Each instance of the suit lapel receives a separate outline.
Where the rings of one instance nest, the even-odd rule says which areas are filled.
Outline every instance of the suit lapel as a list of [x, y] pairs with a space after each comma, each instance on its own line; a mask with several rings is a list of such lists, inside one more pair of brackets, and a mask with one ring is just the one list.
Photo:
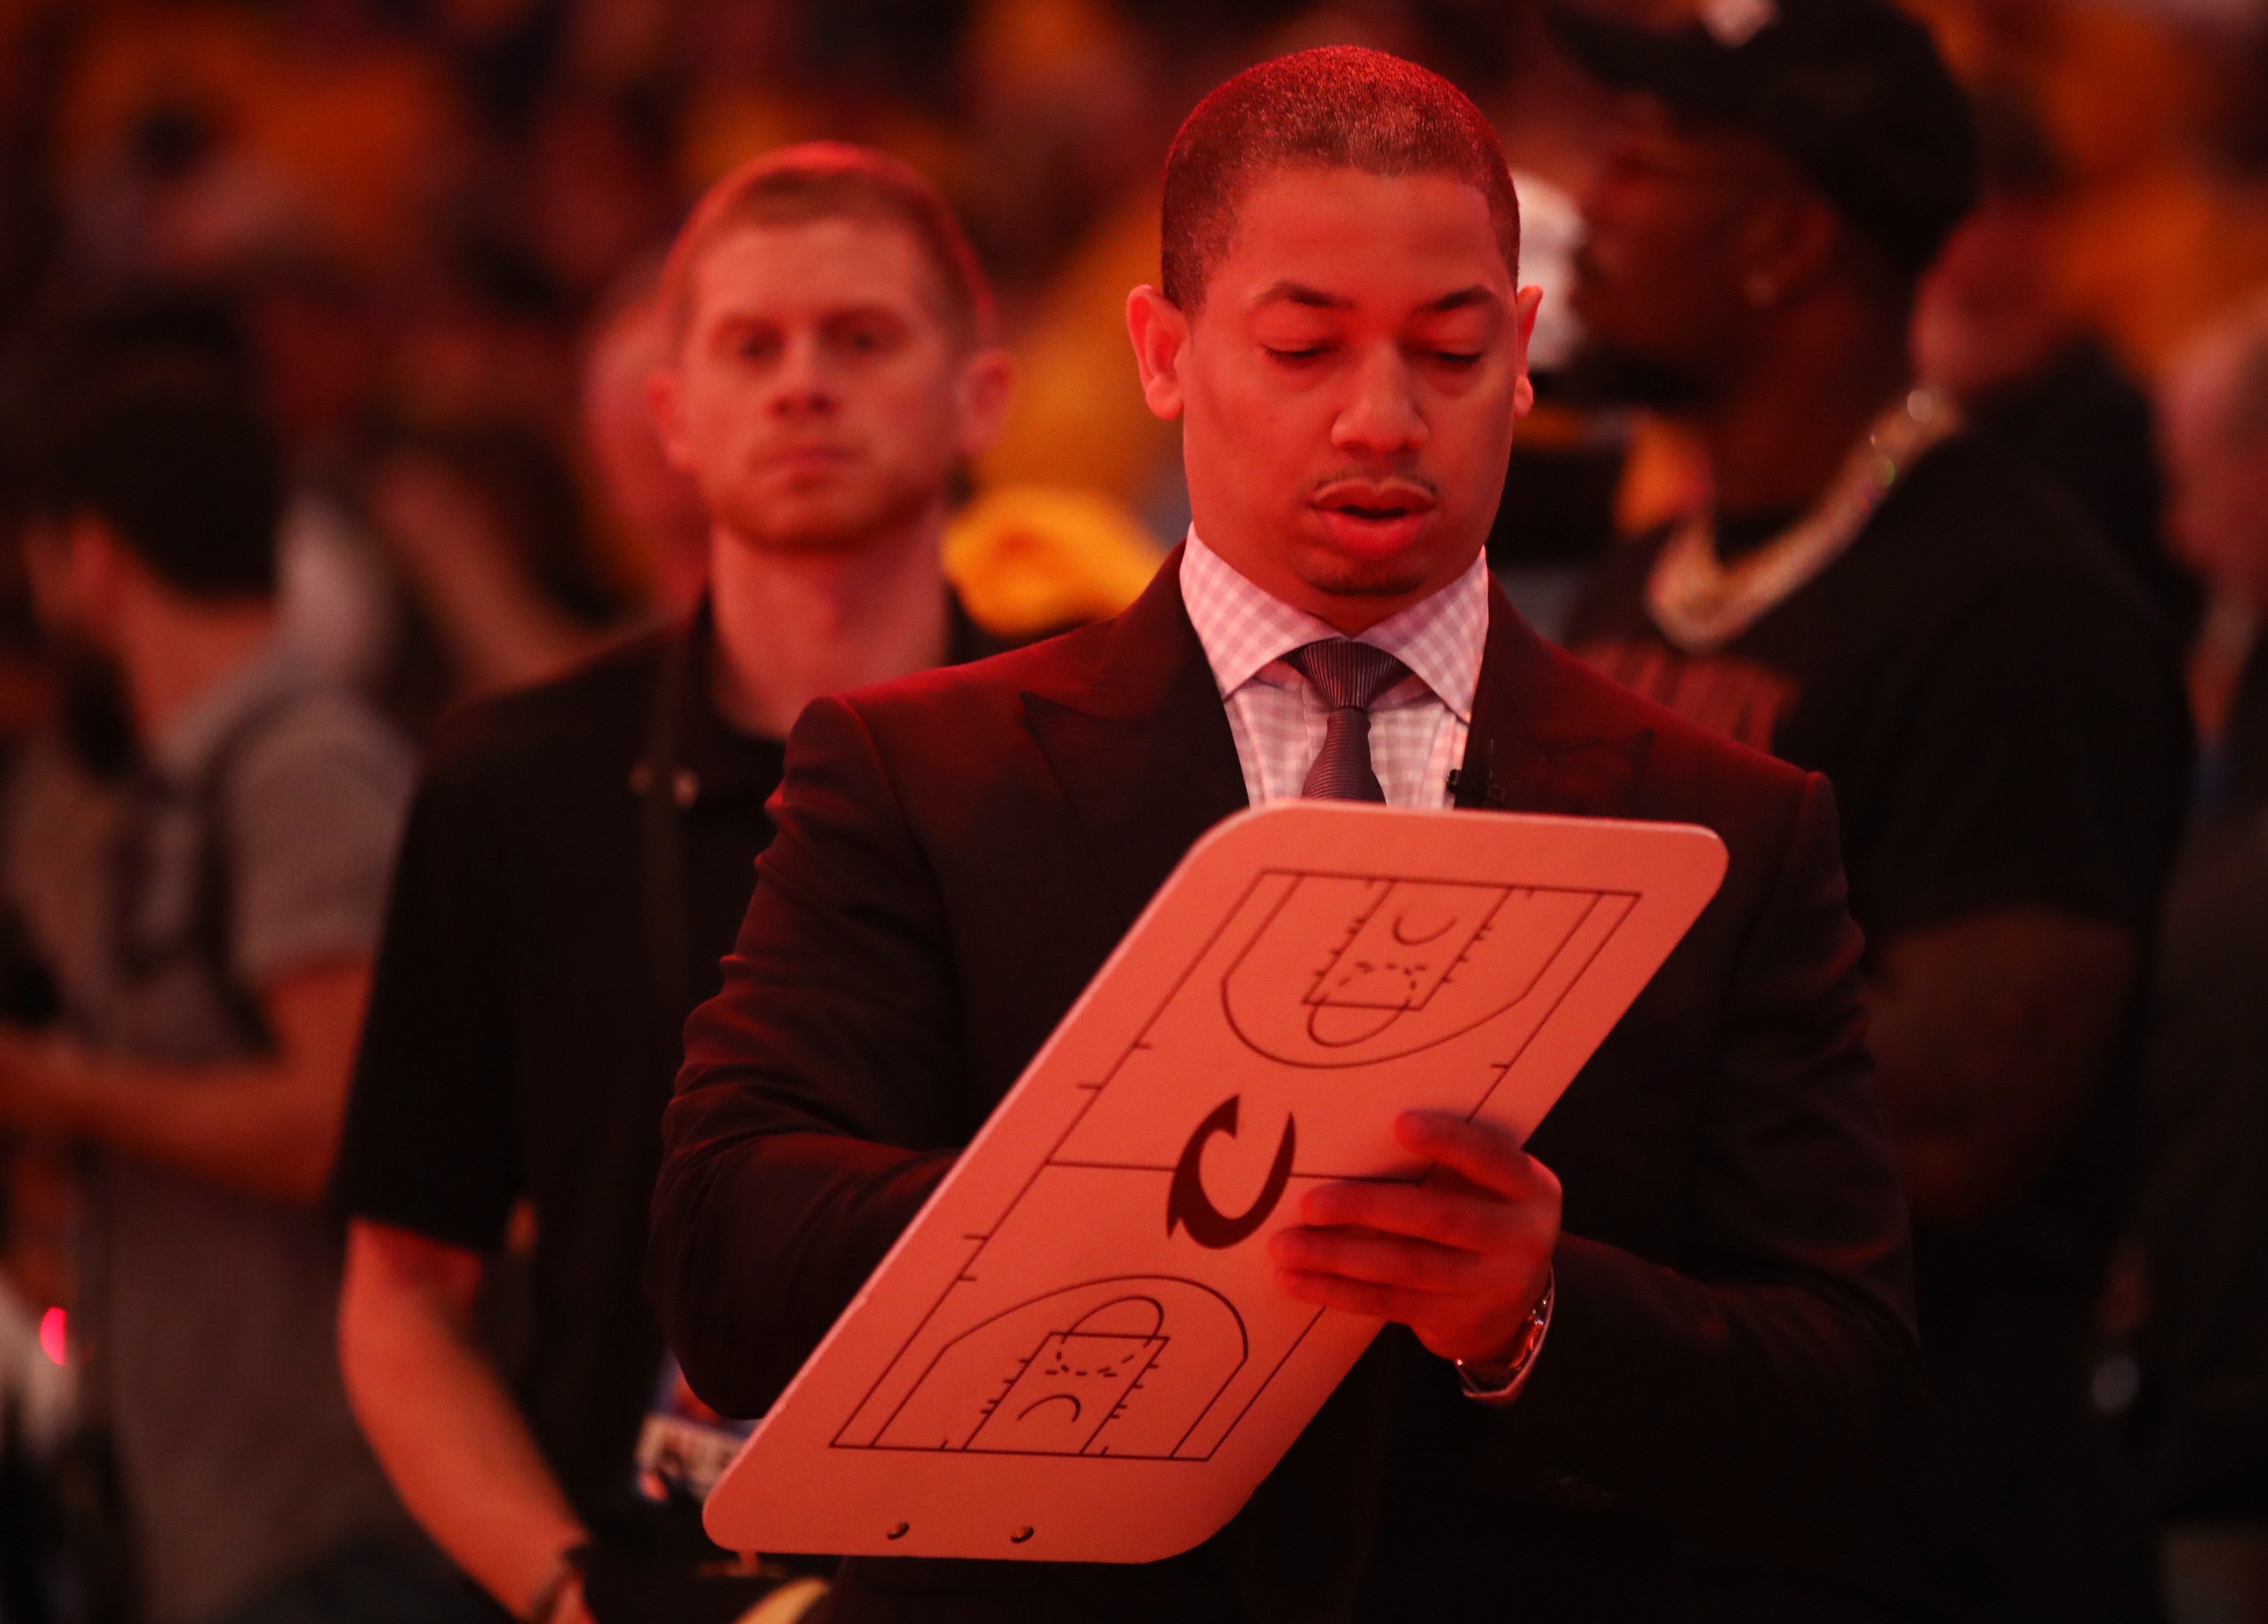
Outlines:
[[1027, 691], [1021, 697], [1028, 724], [1088, 838], [1108, 885], [1130, 925], [1199, 836], [1248, 804], [1241, 771], [1213, 675], [1182, 603], [1179, 584], [1180, 548], [1164, 562], [1145, 592], [1115, 622], [1094, 679], [1085, 693], [1069, 700]]
[[1466, 753], [1454, 797], [1457, 806], [1580, 816], [1630, 817], [1636, 801], [1652, 742], [1651, 730], [1618, 728], [1587, 700], [1580, 669], [1529, 629], [1498, 587], [1491, 585], [1488, 636]]

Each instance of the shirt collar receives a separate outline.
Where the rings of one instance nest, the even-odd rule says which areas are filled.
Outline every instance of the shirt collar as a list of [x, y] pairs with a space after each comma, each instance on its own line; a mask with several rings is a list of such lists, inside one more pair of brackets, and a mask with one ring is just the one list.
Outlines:
[[[1342, 635], [1326, 622], [1265, 592], [1206, 547], [1192, 526], [1186, 540], [1180, 579], [1184, 602], [1224, 699], [1285, 654], [1308, 643]], [[1490, 580], [1484, 554], [1477, 554], [1469, 569], [1447, 586], [1360, 634], [1356, 639], [1394, 653], [1460, 720], [1469, 723], [1487, 633]]]
[[279, 636], [217, 681], [162, 729], [149, 748], [149, 765], [158, 778], [173, 784], [192, 784], [210, 767], [215, 755], [246, 721], [271, 706], [319, 686], [322, 679], [312, 663], [286, 640]]

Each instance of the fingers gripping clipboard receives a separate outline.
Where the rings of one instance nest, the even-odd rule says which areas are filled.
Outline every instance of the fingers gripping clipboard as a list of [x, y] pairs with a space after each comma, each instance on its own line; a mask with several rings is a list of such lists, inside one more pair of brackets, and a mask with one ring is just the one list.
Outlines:
[[1160, 1560], [1201, 1542], [1235, 1514], [1368, 1345], [1381, 1322], [1293, 1302], [1272, 1285], [1266, 1244], [1314, 1183], [1345, 1179], [1418, 1179], [1429, 1170], [1395, 1145], [1392, 1123], [1405, 1109], [1441, 1109], [1529, 1134], [1714, 895], [1727, 857], [1714, 834], [1691, 826], [1292, 802], [1240, 814], [1207, 834], [1183, 861], [746, 1444], [706, 1503], [708, 1532], [726, 1549], [1123, 1562]]

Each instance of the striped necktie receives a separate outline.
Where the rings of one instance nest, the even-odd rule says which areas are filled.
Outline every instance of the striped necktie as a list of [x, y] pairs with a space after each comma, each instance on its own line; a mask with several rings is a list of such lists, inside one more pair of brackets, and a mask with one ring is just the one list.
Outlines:
[[1303, 783], [1302, 797], [1385, 803], [1386, 796], [1373, 768], [1369, 748], [1370, 706], [1410, 672], [1391, 652], [1344, 637], [1333, 637], [1303, 645], [1283, 657], [1314, 688], [1329, 708], [1325, 739]]

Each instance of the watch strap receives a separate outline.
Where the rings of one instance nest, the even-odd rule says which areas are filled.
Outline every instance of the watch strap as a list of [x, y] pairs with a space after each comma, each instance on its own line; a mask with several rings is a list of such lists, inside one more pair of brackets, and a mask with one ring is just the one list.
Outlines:
[[1556, 1273], [1548, 1272], [1544, 1290], [1529, 1313], [1509, 1356], [1502, 1361], [1454, 1361], [1464, 1395], [1478, 1403], [1501, 1408], [1515, 1402], [1527, 1385], [1550, 1327], [1556, 1299]]

